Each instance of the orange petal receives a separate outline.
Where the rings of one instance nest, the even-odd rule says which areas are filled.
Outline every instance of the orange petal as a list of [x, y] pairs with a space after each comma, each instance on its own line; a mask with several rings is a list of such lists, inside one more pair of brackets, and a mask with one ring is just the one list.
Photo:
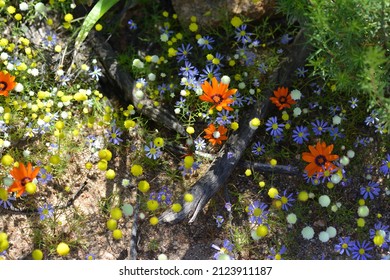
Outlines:
[[32, 177], [30, 175], [32, 172], [32, 165], [30, 161], [27, 165], [27, 176], [30, 177]]
[[311, 177], [314, 173], [318, 172], [318, 170], [322, 169], [320, 168], [313, 162], [311, 163], [305, 167], [305, 169], [307, 172], [309, 177]]
[[225, 96], [226, 92], [228, 92], [228, 85], [221, 83], [218, 86], [217, 91], [218, 89], [218, 93], [219, 93], [223, 96]]
[[216, 145], [217, 141], [216, 139], [212, 138], [210, 139], [209, 140], [209, 141], [213, 146]]
[[281, 104], [277, 107], [279, 107], [279, 110], [281, 110], [285, 108], [290, 108], [291, 106], [287, 103], [283, 103], [285, 104]]
[[20, 171], [23, 177], [23, 178], [28, 177], [27, 169], [26, 168], [24, 164], [20, 162], [19, 165], [20, 165], [19, 168]]
[[216, 77], [213, 77], [212, 80], [212, 87], [213, 89], [217, 89], [219, 85], [218, 81], [217, 81]]
[[221, 125], [221, 126], [218, 127], [218, 131], [219, 131], [221, 135], [225, 135], [227, 132], [228, 131], [226, 127], [225, 129], [225, 127]]
[[237, 89], [231, 89], [229, 90], [224, 92], [222, 96], [226, 99], [226, 98], [230, 97], [230, 96], [235, 94], [237, 91]]
[[280, 87], [278, 87], [278, 89], [274, 91], [275, 98], [276, 96], [277, 98], [281, 96], [282, 96], [282, 92]]
[[339, 156], [337, 155], [327, 155], [326, 158], [327, 161], [333, 161], [339, 158]]
[[31, 179], [34, 179], [38, 174], [40, 170], [40, 167], [36, 167], [32, 172], [30, 176]]
[[206, 94], [204, 94], [198, 97], [203, 101], [207, 102], [214, 103], [213, 99], [208, 95]]
[[312, 155], [315, 157], [319, 155], [320, 155], [320, 153], [317, 148], [319, 147], [314, 148], [316, 147], [309, 145], [309, 149]]
[[292, 105], [296, 103], [296, 101], [292, 99], [290, 95], [289, 96], [288, 94], [287, 99], [288, 104]]
[[334, 146], [332, 143], [331, 145], [327, 146], [324, 150], [324, 152], [326, 155], [330, 155], [333, 150]]
[[213, 133], [216, 129], [214, 125], [215, 124], [211, 124], [205, 129], [203, 130], [207, 133], [205, 134], [211, 134], [209, 135], [213, 134]]
[[16, 192], [16, 197], [19, 197], [24, 193], [25, 189], [20, 183], [19, 181], [15, 181], [8, 189], [7, 192]]
[[307, 162], [312, 162], [316, 159], [315, 158], [311, 153], [305, 152], [303, 153], [302, 154], [302, 159]]
[[213, 91], [212, 90], [211, 86], [208, 81], [205, 81], [201, 86], [202, 90], [207, 94], [209, 94]]

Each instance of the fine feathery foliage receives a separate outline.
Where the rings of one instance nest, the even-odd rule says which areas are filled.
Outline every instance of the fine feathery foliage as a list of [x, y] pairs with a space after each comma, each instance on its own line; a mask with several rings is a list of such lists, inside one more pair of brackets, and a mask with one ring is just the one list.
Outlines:
[[301, 0], [297, 1], [283, 0], [278, 3], [279, 11], [286, 13], [291, 23], [297, 20], [306, 30], [310, 43], [314, 49], [308, 61], [308, 66], [313, 67], [313, 75], [319, 74], [324, 80], [335, 84], [335, 89], [342, 94], [363, 96], [368, 95], [368, 110], [375, 109], [382, 121], [383, 131], [388, 132], [390, 127], [390, 122], [389, 73], [389, 62], [387, 58], [389, 54], [388, 41], [388, 23], [390, 19], [389, 10], [390, 4], [386, 1], [353, 0], [331, 1], [321, 0], [311, 1]]

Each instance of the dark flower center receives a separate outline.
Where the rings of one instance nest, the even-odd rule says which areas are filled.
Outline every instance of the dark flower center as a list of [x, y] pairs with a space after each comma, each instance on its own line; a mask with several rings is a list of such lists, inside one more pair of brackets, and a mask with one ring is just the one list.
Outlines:
[[7, 89], [8, 84], [6, 82], [2, 81], [0, 81], [0, 91], [3, 91]]
[[283, 104], [287, 102], [287, 98], [284, 96], [280, 96], [282, 97], [278, 97], [280, 98], [278, 99], [281, 104]]
[[24, 177], [21, 181], [22, 186], [25, 186], [27, 183], [32, 182], [31, 178], [29, 177]]
[[218, 94], [214, 94], [216, 95], [213, 95], [212, 100], [213, 100], [215, 104], [217, 104], [221, 103], [223, 98], [222, 99], [222, 95]]
[[321, 155], [318, 155], [315, 159], [316, 166], [317, 165], [322, 167], [326, 162], [327, 161], [325, 156]]

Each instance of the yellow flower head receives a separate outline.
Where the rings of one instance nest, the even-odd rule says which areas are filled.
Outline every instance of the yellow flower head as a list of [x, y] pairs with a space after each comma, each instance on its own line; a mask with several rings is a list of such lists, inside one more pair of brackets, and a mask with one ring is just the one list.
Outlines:
[[271, 198], [275, 198], [278, 194], [278, 190], [276, 188], [272, 187], [271, 187], [268, 192], [269, 197]]
[[199, 31], [198, 30], [198, 25], [194, 22], [190, 24], [189, 27], [190, 31], [195, 32]]
[[159, 221], [157, 217], [154, 216], [149, 219], [149, 223], [152, 225], [157, 225]]
[[230, 20], [232, 21], [230, 21], [233, 26], [234, 27], [236, 28], [242, 25], [243, 23], [243, 22], [239, 17], [235, 16]]
[[163, 147], [164, 145], [164, 139], [160, 137], [158, 137], [154, 139], [154, 145], [158, 147]]
[[14, 6], [11, 6], [7, 7], [7, 12], [10, 14], [14, 14], [16, 12], [16, 8]]
[[66, 22], [70, 23], [73, 19], [73, 15], [69, 13], [65, 15], [64, 18], [65, 22]]
[[176, 213], [180, 212], [182, 210], [182, 206], [178, 203], [174, 203], [171, 208], [173, 212], [174, 211]]
[[159, 205], [158, 201], [154, 200], [148, 200], [147, 202], [147, 206], [148, 210], [153, 211], [157, 210], [159, 206]]
[[97, 31], [101, 31], [103, 28], [104, 27], [100, 24], [96, 24], [95, 26], [95, 30]]
[[137, 177], [138, 176], [139, 176], [143, 174], [143, 170], [142, 166], [136, 164], [132, 166], [131, 169], [131, 173], [132, 175]]

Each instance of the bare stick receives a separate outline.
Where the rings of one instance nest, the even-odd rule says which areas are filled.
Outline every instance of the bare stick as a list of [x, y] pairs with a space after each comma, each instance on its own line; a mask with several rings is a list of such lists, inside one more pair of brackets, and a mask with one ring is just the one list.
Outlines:
[[284, 174], [288, 174], [293, 175], [299, 174], [300, 171], [297, 167], [288, 165], [288, 166], [283, 165], [279, 165], [273, 166], [269, 164], [262, 163], [256, 162], [246, 161], [242, 162], [242, 161], [238, 164], [244, 168], [249, 168], [254, 170], [254, 171], [266, 173]]
[[127, 73], [121, 68], [116, 59], [117, 55], [109, 44], [102, 39], [100, 35], [95, 32], [91, 39], [91, 43], [95, 52], [96, 52], [103, 67], [110, 80], [116, 84], [124, 95], [125, 100], [132, 103], [139, 112], [149, 118], [163, 125], [167, 128], [175, 130], [182, 135], [186, 135], [185, 129], [179, 122], [173, 114], [172, 114], [166, 109], [161, 106], [157, 107], [153, 105], [153, 101], [145, 97], [139, 100], [135, 95], [135, 90], [134, 81], [128, 73]]

